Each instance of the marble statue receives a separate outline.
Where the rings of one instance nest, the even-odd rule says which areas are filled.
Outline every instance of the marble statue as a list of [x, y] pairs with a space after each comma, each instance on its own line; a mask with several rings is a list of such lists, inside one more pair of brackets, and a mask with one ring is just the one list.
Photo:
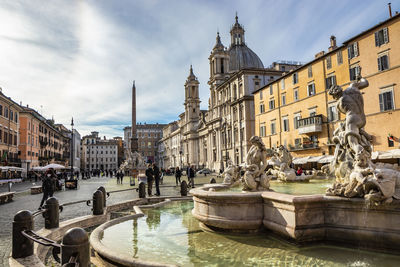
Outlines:
[[379, 166], [372, 163], [371, 158], [372, 149], [371, 144], [372, 136], [365, 131], [366, 119], [364, 111], [364, 102], [360, 90], [369, 86], [368, 81], [359, 75], [356, 82], [351, 83], [349, 87], [344, 90], [339, 86], [332, 86], [329, 90], [329, 94], [333, 96], [337, 101], [337, 109], [342, 113], [346, 115], [345, 121], [340, 123], [338, 127], [334, 132], [333, 141], [335, 145], [334, 159], [328, 169], [333, 170], [336, 180], [332, 187], [327, 190], [327, 195], [341, 196], [350, 198], [357, 197], [362, 197], [374, 204], [390, 203], [395, 198], [400, 200], [400, 191], [397, 185], [400, 181], [400, 172], [396, 169]]
[[266, 159], [267, 155], [267, 151], [260, 137], [256, 136], [252, 136], [250, 139], [251, 146], [246, 156], [245, 161], [245, 166], [244, 168], [245, 172], [242, 180], [244, 188], [242, 189], [245, 191], [254, 191], [269, 190], [269, 181], [271, 177], [266, 175], [265, 171], [267, 167], [267, 161]]
[[128, 158], [121, 164], [119, 169], [122, 171], [138, 170], [142, 170], [146, 169], [145, 161], [144, 160], [141, 155], [137, 152], [132, 152], [128, 149], [127, 148], [126, 153], [128, 156]]
[[290, 167], [292, 164], [292, 157], [289, 151], [282, 145], [274, 150], [271, 157], [268, 163], [273, 167], [267, 171], [267, 175], [273, 176], [280, 180], [285, 182], [298, 181], [307, 181], [311, 179], [316, 177], [316, 172], [314, 171], [312, 175], [307, 175], [303, 173], [302, 175], [296, 177], [296, 171]]
[[231, 186], [235, 186], [239, 184], [241, 179], [240, 178], [240, 167], [233, 164], [234, 163], [230, 160], [228, 161], [228, 165], [227, 167], [223, 173], [224, 181], [223, 179], [223, 184], [226, 184]]

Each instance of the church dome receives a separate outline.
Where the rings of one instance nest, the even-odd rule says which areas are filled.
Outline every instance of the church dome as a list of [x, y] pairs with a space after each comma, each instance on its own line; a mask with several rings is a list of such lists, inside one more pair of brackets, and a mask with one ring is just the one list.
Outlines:
[[234, 45], [230, 47], [228, 51], [230, 59], [229, 60], [229, 71], [231, 72], [235, 72], [245, 68], [264, 68], [263, 64], [259, 57], [249, 48], [245, 45], [243, 44], [241, 45]]
[[235, 24], [231, 28], [230, 35], [231, 33], [231, 43], [230, 47], [228, 51], [229, 55], [229, 72], [235, 72], [245, 68], [264, 68], [263, 64], [259, 57], [249, 48], [247, 46], [245, 42], [245, 31], [243, 26], [238, 22], [238, 18], [237, 13], [235, 19]]

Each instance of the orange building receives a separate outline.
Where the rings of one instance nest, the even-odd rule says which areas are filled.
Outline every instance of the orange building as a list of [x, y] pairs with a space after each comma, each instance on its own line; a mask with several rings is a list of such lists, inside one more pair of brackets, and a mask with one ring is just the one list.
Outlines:
[[386, 151], [399, 148], [400, 128], [399, 118], [400, 114], [400, 47], [400, 14], [396, 15], [351, 38], [338, 47], [334, 35], [327, 53], [323, 51], [316, 54], [315, 59], [271, 82], [254, 92], [256, 134], [262, 137], [265, 144], [268, 148], [283, 145], [290, 150], [295, 157], [317, 156], [333, 154], [334, 150], [332, 143], [333, 132], [339, 122], [344, 120], [345, 116], [336, 110], [336, 102], [328, 93], [328, 89], [335, 84], [342, 86], [344, 90], [355, 78], [362, 69], [362, 76], [369, 81], [369, 87], [362, 90], [367, 120], [366, 131], [374, 136], [372, 144], [374, 151]]
[[21, 163], [18, 157], [19, 128], [19, 113], [21, 110], [20, 106], [10, 98], [3, 94], [1, 88], [0, 89], [0, 155], [1, 165], [21, 167]]
[[44, 119], [43, 117], [34, 110], [28, 107], [22, 107], [22, 111], [20, 113], [20, 127], [19, 131], [20, 135], [19, 149], [22, 168], [28, 171], [32, 168], [39, 166], [39, 155], [40, 151], [39, 134], [39, 129], [40, 121]]

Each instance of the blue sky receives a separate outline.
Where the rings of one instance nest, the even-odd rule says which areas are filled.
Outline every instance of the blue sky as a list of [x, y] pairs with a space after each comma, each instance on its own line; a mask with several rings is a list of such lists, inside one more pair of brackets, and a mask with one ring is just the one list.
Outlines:
[[[219, 31], [224, 45], [229, 46], [230, 39], [229, 32], [237, 10], [240, 23], [245, 27], [247, 44], [261, 59], [266, 67], [276, 60], [293, 60], [306, 62], [312, 59], [317, 52], [328, 49], [330, 36], [335, 35], [339, 44], [348, 38], [388, 18], [387, 1], [347, 1], [343, 0], [329, 1], [266, 1], [258, 0], [236, 1], [172, 1], [98, 0], [86, 1], [58, 0], [48, 1], [28, 0], [24, 1], [4, 0], [0, 2], [0, 86], [5, 94], [17, 101], [36, 109], [44, 115], [68, 126], [73, 115], [76, 127], [83, 135], [95, 130], [109, 137], [123, 135], [122, 127], [130, 125], [131, 111], [131, 82], [136, 79], [137, 95], [137, 121], [167, 123], [177, 119], [179, 114], [183, 111], [184, 85], [191, 63], [200, 83], [201, 109], [207, 109], [209, 93], [207, 83], [209, 75], [208, 57], [215, 42], [216, 32]], [[392, 1], [393, 13], [400, 8], [400, 1]]]

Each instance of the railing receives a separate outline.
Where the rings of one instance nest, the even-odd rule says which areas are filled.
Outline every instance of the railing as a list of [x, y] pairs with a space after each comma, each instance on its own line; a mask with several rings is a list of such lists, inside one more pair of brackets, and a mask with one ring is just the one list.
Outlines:
[[312, 125], [322, 125], [322, 115], [315, 115], [317, 116], [312, 116], [307, 118], [299, 119], [298, 122], [298, 128], [305, 127]]
[[[139, 198], [146, 198], [145, 184], [141, 181], [138, 188], [131, 188], [106, 192], [105, 188], [101, 185], [93, 194], [92, 199], [87, 199], [69, 202], [59, 205], [58, 199], [54, 197], [47, 199], [45, 203], [44, 209], [33, 212], [26, 210], [19, 211], [14, 217], [13, 223], [12, 240], [12, 258], [16, 259], [32, 256], [34, 252], [34, 242], [52, 248], [52, 255], [57, 262], [62, 264], [62, 267], [67, 267], [90, 266], [90, 247], [88, 235], [84, 229], [78, 227], [69, 229], [64, 235], [60, 244], [55, 241], [40, 235], [33, 230], [34, 218], [42, 214], [45, 219], [45, 229], [53, 229], [59, 227], [59, 214], [66, 207], [81, 203], [85, 203], [92, 208], [93, 215], [104, 215], [104, 209], [106, 206], [106, 200], [111, 194], [121, 192], [135, 190], [139, 192]], [[181, 184], [181, 196], [187, 196], [187, 184], [184, 180]], [[61, 254], [61, 258], [57, 255]]]

